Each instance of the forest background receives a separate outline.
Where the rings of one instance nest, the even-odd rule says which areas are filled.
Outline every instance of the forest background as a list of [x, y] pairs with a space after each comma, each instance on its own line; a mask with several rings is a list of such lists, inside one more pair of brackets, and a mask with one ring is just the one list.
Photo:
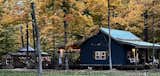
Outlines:
[[[51, 54], [56, 51], [57, 47], [58, 46], [64, 44], [64, 20], [66, 20], [68, 24], [66, 30], [67, 28], [67, 35], [68, 43], [73, 43], [80, 40], [84, 38], [86, 38], [96, 33], [100, 26], [101, 27], [106, 27], [108, 26], [107, 21], [108, 11], [107, 4], [107, 0], [65, 0], [65, 5], [63, 2], [64, 0], [33, 0], [35, 1], [36, 9], [36, 14], [38, 26], [40, 30], [41, 48], [43, 51], [47, 51]], [[110, 0], [111, 20], [111, 28], [116, 29], [126, 30], [131, 32], [135, 34], [141, 38], [142, 39], [144, 39], [144, 28], [147, 27], [148, 28], [149, 42], [153, 42], [158, 43], [160, 42], [160, 1], [158, 0]], [[32, 25], [30, 2], [29, 0], [0, 0], [0, 56], [5, 54], [9, 52], [14, 52], [18, 51], [18, 49], [22, 47], [21, 36], [22, 34], [24, 38], [24, 42], [26, 45], [26, 26], [28, 23], [29, 27], [29, 42], [32, 47], [33, 47]], [[63, 16], [65, 15], [63, 5], [67, 9], [67, 13], [65, 17]], [[146, 13], [148, 17], [144, 18], [144, 17], [144, 13]], [[22, 32], [20, 32], [20, 27], [23, 27]], [[145, 25], [146, 22], [146, 26]]]

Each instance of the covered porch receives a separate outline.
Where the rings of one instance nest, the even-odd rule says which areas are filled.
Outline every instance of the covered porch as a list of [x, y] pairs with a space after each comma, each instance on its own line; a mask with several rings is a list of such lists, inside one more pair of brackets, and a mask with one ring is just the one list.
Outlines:
[[124, 44], [124, 46], [127, 51], [126, 56], [127, 54], [127, 61], [128, 59], [127, 63], [130, 64], [140, 64], [151, 65], [155, 64], [154, 65], [156, 64], [157, 66], [160, 62], [160, 57], [159, 59], [160, 55], [160, 45], [153, 43], [142, 41], [137, 40], [137, 41], [121, 40], [119, 41]]

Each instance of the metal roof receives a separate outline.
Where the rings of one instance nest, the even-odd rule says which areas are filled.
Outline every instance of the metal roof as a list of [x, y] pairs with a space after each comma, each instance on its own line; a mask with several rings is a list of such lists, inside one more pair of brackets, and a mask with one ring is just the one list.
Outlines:
[[[26, 52], [27, 50], [27, 46], [24, 47], [19, 49], [19, 52]], [[34, 52], [35, 51], [32, 47], [28, 45], [28, 51], [30, 52]]]
[[160, 49], [160, 45], [153, 43], [151, 43], [143, 41], [134, 41], [124, 40], [120, 40], [121, 42], [132, 45], [138, 48], [151, 48]]
[[[127, 40], [142, 40], [130, 32], [126, 31], [120, 30], [111, 29], [110, 31], [112, 31], [110, 33], [112, 38], [116, 39]], [[109, 31], [109, 29], [105, 28], [101, 28], [101, 31], [106, 34], [108, 35]]]
[[[17, 56], [26, 56], [27, 55], [26, 52], [17, 52], [15, 53], [11, 52], [7, 54], [10, 54], [8, 55]], [[50, 55], [46, 52], [41, 52], [41, 55], [43, 56], [47, 56]]]
[[[119, 30], [111, 29], [110, 32], [111, 38], [117, 41], [119, 41], [125, 44], [128, 44], [134, 46], [138, 48], [151, 48], [160, 49], [160, 45], [153, 43], [143, 41], [138, 37], [132, 33], [127, 31]], [[109, 29], [105, 28], [101, 28], [100, 30], [107, 35], [109, 34]]]

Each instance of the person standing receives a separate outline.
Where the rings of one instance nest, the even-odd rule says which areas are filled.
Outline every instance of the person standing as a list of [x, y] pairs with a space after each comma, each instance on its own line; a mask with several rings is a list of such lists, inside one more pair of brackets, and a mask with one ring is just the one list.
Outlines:
[[63, 53], [63, 49], [60, 49], [58, 53], [59, 53], [58, 61], [59, 69], [63, 68], [62, 67], [63, 62], [62, 61]]

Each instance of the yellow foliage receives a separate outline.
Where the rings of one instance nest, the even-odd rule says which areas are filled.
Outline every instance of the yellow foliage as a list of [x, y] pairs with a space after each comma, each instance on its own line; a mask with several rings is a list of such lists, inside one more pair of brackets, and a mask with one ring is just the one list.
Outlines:
[[16, 18], [9, 15], [3, 15], [1, 22], [3, 24], [9, 24], [14, 22], [15, 20], [16, 22]]
[[44, 34], [50, 32], [50, 30], [55, 30], [53, 26], [51, 24], [50, 26], [46, 26], [42, 29], [44, 30], [40, 30], [42, 31], [40, 32]]
[[85, 8], [86, 7], [84, 3], [80, 1], [76, 2], [75, 4], [78, 9], [78, 11], [82, 12]]
[[[52, 40], [53, 33], [56, 34], [61, 34], [58, 39], [60, 43], [63, 39], [64, 25], [64, 20], [66, 20], [68, 24], [67, 28], [67, 32], [69, 33], [73, 33], [77, 35], [84, 36], [88, 36], [88, 35], [93, 32], [88, 32], [96, 29], [98, 25], [107, 26], [108, 5], [107, 0], [67, 0], [68, 4], [71, 6], [68, 11], [70, 11], [65, 16], [65, 14], [62, 8], [63, 3], [63, 0], [34, 0], [36, 8], [35, 9], [37, 21], [39, 27], [41, 32], [41, 38], [45, 38], [50, 42], [48, 42], [51, 47], [50, 41]], [[153, 12], [153, 10], [157, 17], [159, 16], [160, 10], [160, 5], [152, 6], [151, 7], [152, 3], [153, 0], [127, 0], [130, 2], [125, 4], [121, 1], [125, 1], [123, 0], [110, 0], [111, 8], [111, 12], [110, 10], [111, 16], [111, 27], [115, 28], [119, 28], [131, 31], [137, 34], [143, 33], [142, 32], [144, 23], [142, 22], [144, 21], [143, 16], [144, 10], [148, 9], [150, 11], [148, 12]], [[17, 7], [17, 2], [21, 0], [6, 0], [5, 4], [1, 2], [4, 0], [0, 0], [0, 5], [2, 8], [0, 18], [0, 23], [6, 25], [13, 24], [17, 25], [18, 24], [25, 24], [26, 20], [29, 20], [30, 26], [31, 24], [31, 18], [30, 14], [31, 10], [30, 5], [30, 1], [26, 0], [22, 0], [24, 3], [22, 7]], [[148, 25], [151, 26], [151, 18], [149, 17], [148, 21], [149, 19]], [[69, 40], [73, 40], [73, 38], [69, 36]], [[146, 3], [147, 7], [143, 7]], [[156, 21], [158, 21], [158, 18], [157, 19]]]

